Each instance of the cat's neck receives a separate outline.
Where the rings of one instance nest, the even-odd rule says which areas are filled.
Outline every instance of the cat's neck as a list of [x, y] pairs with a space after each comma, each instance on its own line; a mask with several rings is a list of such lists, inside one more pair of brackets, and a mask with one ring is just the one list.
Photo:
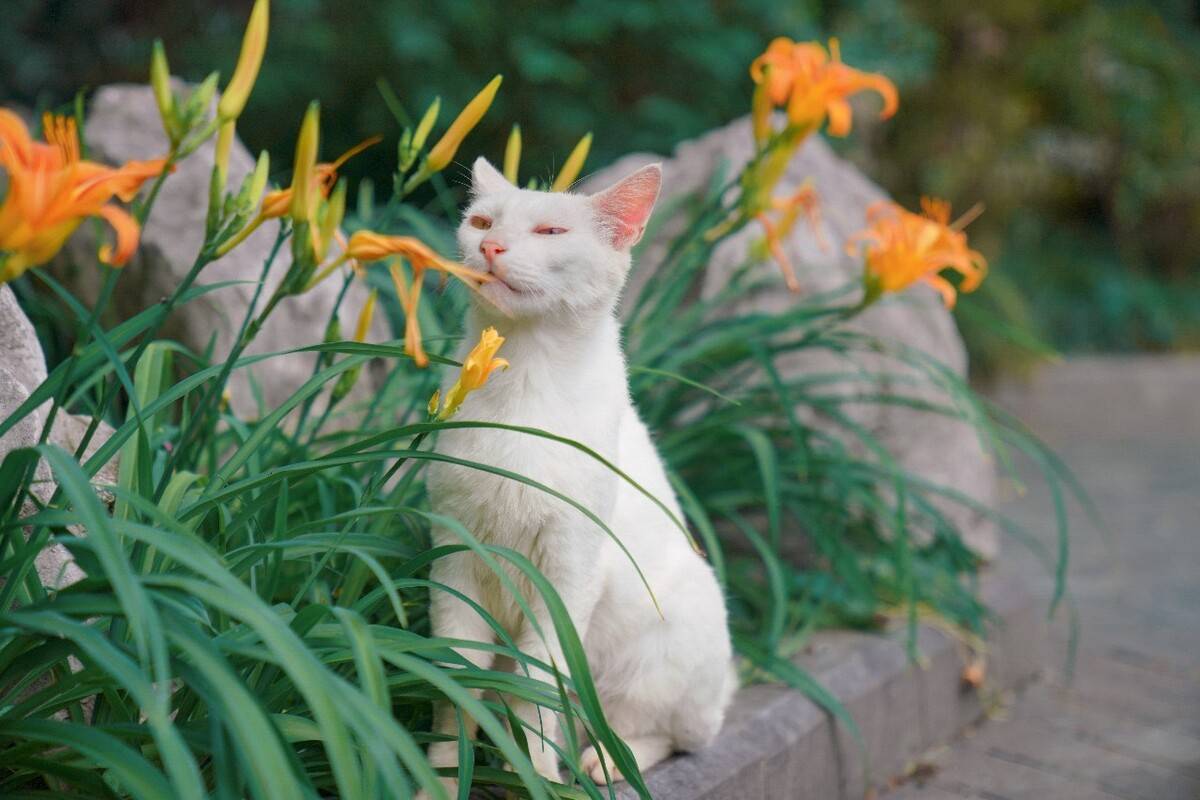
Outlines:
[[478, 341], [482, 330], [493, 325], [505, 340], [500, 356], [507, 358], [515, 370], [546, 366], [562, 369], [586, 368], [590, 364], [599, 364], [606, 360], [604, 356], [621, 357], [619, 325], [612, 310], [608, 308], [569, 314], [551, 315], [536, 318], [514, 319], [476, 307], [468, 315], [463, 349], [464, 353]]

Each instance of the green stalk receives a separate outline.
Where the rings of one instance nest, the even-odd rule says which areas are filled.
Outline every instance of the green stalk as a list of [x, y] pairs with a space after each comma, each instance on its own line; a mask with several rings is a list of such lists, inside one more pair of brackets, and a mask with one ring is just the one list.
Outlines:
[[161, 497], [178, 463], [188, 450], [193, 437], [201, 430], [213, 406], [219, 399], [234, 365], [253, 338], [247, 334], [268, 274], [288, 234], [282, 225], [262, 269], [254, 293], [245, 313], [233, 348], [227, 357], [222, 371], [202, 398], [193, 415], [180, 433], [176, 445], [167, 462], [156, 492], [156, 499]]
[[[348, 291], [353, 279], [353, 272], [344, 279], [343, 285], [336, 299], [326, 326], [326, 331], [337, 317], [341, 305]], [[316, 394], [305, 399], [301, 409], [295, 429], [297, 442], [301, 435], [316, 398]], [[326, 362], [326, 354], [322, 353], [317, 356], [311, 375], [316, 375], [324, 366]], [[325, 415], [327, 417], [332, 404], [326, 408]], [[309, 445], [315, 437], [315, 433], [310, 437]]]
[[[349, 520], [342, 528], [332, 546], [325, 551], [319, 561], [311, 570], [292, 600], [291, 606], [296, 607], [311, 589], [314, 582], [328, 564], [353, 527], [355, 520]], [[402, 467], [409, 461], [409, 457], [396, 459], [398, 460], [383, 475], [372, 482], [364, 493], [360, 505], [365, 506], [369, 505], [383, 485]], [[414, 437], [409, 449], [417, 451], [429, 433], [421, 432]]]

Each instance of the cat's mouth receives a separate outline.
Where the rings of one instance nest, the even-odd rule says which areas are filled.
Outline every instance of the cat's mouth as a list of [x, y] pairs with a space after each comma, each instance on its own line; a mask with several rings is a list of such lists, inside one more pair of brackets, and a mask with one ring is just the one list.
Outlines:
[[504, 277], [495, 271], [489, 270], [486, 274], [493, 278], [487, 285], [497, 286], [501, 287], [508, 292], [518, 295], [526, 293], [525, 291], [515, 286]]

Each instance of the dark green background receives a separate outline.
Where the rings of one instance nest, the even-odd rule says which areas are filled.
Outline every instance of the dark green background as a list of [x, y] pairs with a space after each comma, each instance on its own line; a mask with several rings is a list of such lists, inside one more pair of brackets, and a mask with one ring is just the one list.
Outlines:
[[[1177, 0], [1149, 3], [1084, 0], [857, 0], [827, 3], [607, 0], [603, 2], [413, 2], [406, 0], [275, 0], [267, 61], [239, 131], [250, 146], [287, 158], [305, 102], [314, 96], [323, 102], [327, 155], [377, 132], [389, 143], [356, 160], [347, 173], [387, 186], [398, 128], [376, 91], [377, 78], [387, 79], [414, 115], [437, 93], [455, 110], [494, 72], [507, 76], [496, 106], [466, 149], [499, 158], [510, 123], [520, 122], [526, 137], [525, 175], [550, 175], [582, 132], [594, 130], [592, 169], [631, 149], [669, 151], [673, 144], [745, 113], [749, 99], [748, 63], [775, 34], [801, 38], [841, 36], [846, 62], [891, 76], [901, 89], [901, 112], [888, 124], [861, 124], [840, 148], [899, 199], [912, 205], [922, 192], [945, 196], [960, 210], [982, 199], [988, 211], [970, 230], [994, 265], [986, 290], [962, 305], [962, 321], [981, 365], [1016, 360], [1020, 350], [995, 334], [1016, 321], [1066, 350], [1193, 347], [1200, 343], [1200, 30], [1196, 4]], [[77, 88], [117, 81], [143, 81], [152, 37], [164, 38], [174, 72], [195, 81], [211, 69], [231, 70], [250, 0], [4, 0], [0, 34], [0, 101], [41, 107], [70, 100]]]

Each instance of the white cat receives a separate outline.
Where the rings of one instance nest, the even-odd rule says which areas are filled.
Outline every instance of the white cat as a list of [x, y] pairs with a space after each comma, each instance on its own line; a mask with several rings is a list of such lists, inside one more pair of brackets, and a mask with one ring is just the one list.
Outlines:
[[[515, 432], [461, 428], [440, 434], [438, 452], [499, 467], [533, 478], [582, 503], [610, 526], [637, 562], [662, 607], [662, 617], [627, 556], [605, 532], [576, 509], [533, 487], [476, 470], [445, 464], [430, 467], [429, 487], [435, 512], [458, 519], [482, 541], [519, 550], [537, 565], [561, 596], [582, 639], [608, 722], [629, 746], [643, 771], [675, 751], [702, 748], [717, 735], [736, 685], [724, 599], [710, 566], [693, 551], [685, 535], [660, 508], [596, 460], [566, 445]], [[512, 364], [467, 398], [456, 418], [536, 427], [582, 442], [613, 462], [683, 519], [651, 437], [631, 401], [615, 306], [631, 264], [630, 249], [640, 238], [660, 189], [661, 167], [647, 166], [596, 196], [517, 189], [482, 157], [473, 167], [473, 199], [457, 232], [465, 264], [499, 279], [482, 286], [487, 303], [476, 300], [468, 320], [463, 356], [486, 326], [495, 326], [506, 339], [501, 354]], [[550, 641], [548, 648], [492, 571], [466, 551], [434, 562], [432, 578], [476, 601], [506, 627], [523, 651], [566, 671], [550, 619], [534, 588], [511, 572]], [[492, 642], [490, 626], [468, 605], [447, 592], [432, 593], [432, 626], [436, 636]], [[515, 714], [554, 741], [558, 722], [529, 703], [516, 701]], [[558, 781], [557, 754], [531, 734], [531, 754], [538, 773]], [[457, 742], [432, 744], [429, 756], [436, 767], [457, 765]], [[435, 731], [458, 736], [454, 708], [436, 709]], [[581, 766], [598, 782], [605, 780], [596, 751], [587, 749]], [[492, 666], [493, 653], [463, 648], [462, 654], [480, 667]], [[434, 530], [436, 544], [461, 543], [450, 531]], [[533, 675], [554, 684], [552, 675]]]

